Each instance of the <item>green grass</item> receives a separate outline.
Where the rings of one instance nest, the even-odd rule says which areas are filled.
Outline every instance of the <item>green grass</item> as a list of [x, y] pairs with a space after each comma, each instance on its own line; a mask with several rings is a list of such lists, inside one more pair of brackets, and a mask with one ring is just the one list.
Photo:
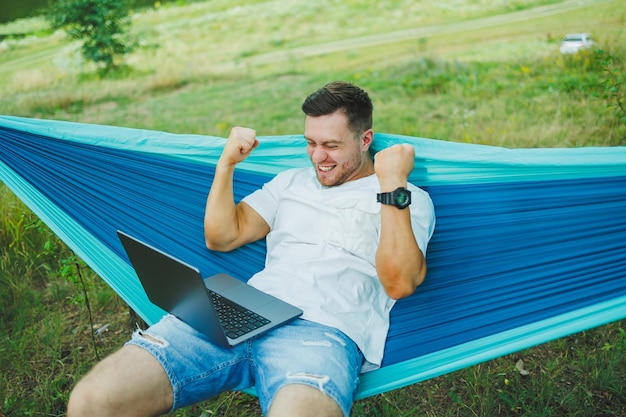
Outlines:
[[[383, 3], [358, 0], [340, 2], [215, 0], [188, 4], [180, 3], [134, 13], [133, 32], [141, 44], [118, 73], [102, 78], [78, 56], [78, 46], [59, 33], [50, 33], [44, 21], [35, 18], [0, 26], [0, 114], [5, 114], [224, 136], [234, 124], [254, 127], [262, 135], [301, 133], [303, 120], [298, 108], [304, 95], [331, 79], [348, 79], [369, 89], [375, 104], [376, 131], [511, 147], [613, 146], [626, 144], [626, 115], [619, 105], [624, 99], [624, 58], [626, 54], [626, 7], [619, 1], [598, 1], [581, 8], [578, 2], [534, 0], [427, 2], [397, 0]], [[6, 187], [0, 185], [0, 416], [62, 416], [71, 386], [100, 358], [120, 346], [131, 334], [136, 319], [122, 301], [30, 212]], [[355, 403], [353, 416], [626, 416], [626, 338], [623, 320]], [[177, 412], [176, 416], [260, 416], [255, 398], [243, 393], [225, 393], [218, 398]], [[571, 58], [558, 54], [558, 41], [564, 33], [586, 30], [594, 33], [599, 48]], [[522, 358], [527, 376], [515, 366]]]

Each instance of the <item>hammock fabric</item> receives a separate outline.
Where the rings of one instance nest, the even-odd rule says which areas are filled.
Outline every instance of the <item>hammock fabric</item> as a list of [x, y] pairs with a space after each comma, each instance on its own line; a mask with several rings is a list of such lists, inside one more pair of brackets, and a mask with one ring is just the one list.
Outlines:
[[[435, 204], [438, 225], [428, 250], [428, 277], [413, 296], [399, 301], [393, 309], [383, 368], [363, 375], [358, 398], [381, 393], [626, 317], [626, 147], [561, 149], [510, 149], [384, 134], [375, 135], [376, 150], [401, 141], [411, 143], [416, 149], [415, 169], [410, 180], [429, 192]], [[200, 268], [204, 275], [224, 271], [244, 280], [263, 267], [266, 246], [261, 241], [228, 253], [212, 253], [205, 248], [202, 227], [204, 204], [225, 139], [198, 135], [178, 135], [144, 130], [0, 116], [0, 179], [130, 305], [150, 324], [158, 320], [164, 313], [148, 301], [114, 232], [120, 228]], [[235, 197], [237, 201], [284, 169], [309, 165], [302, 136], [260, 137], [260, 146], [238, 168], [235, 177]]]

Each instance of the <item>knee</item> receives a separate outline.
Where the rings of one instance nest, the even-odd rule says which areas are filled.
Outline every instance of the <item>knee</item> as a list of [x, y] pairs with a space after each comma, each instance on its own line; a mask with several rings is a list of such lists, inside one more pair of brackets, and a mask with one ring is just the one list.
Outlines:
[[77, 383], [71, 392], [67, 406], [67, 417], [85, 417], [96, 416], [100, 417], [113, 416], [119, 417], [114, 410], [115, 400], [118, 396], [114, 389], [119, 385], [108, 379], [106, 373], [101, 371], [107, 369], [105, 361], [98, 364]]
[[271, 404], [268, 415], [271, 417], [295, 416], [306, 417], [342, 417], [343, 413], [338, 403], [331, 397], [319, 390], [310, 386], [301, 384], [288, 384], [281, 388], [277, 393]]
[[118, 407], [118, 402], [119, 394], [114, 391], [107, 389], [107, 384], [99, 383], [98, 379], [92, 378], [89, 374], [75, 386], [70, 395], [67, 407], [67, 417], [119, 417], [125, 415], [125, 410]]
[[97, 390], [90, 386], [86, 381], [82, 380], [75, 386], [70, 395], [67, 407], [67, 417], [86, 417], [98, 415], [96, 409], [98, 399], [96, 394]]
[[172, 389], [167, 376], [159, 362], [149, 353], [135, 346], [125, 346], [97, 364], [74, 388], [71, 392], [67, 408], [67, 417], [87, 417], [91, 416], [108, 417], [138, 416], [143, 415], [151, 416], [164, 414], [172, 407], [173, 399]]

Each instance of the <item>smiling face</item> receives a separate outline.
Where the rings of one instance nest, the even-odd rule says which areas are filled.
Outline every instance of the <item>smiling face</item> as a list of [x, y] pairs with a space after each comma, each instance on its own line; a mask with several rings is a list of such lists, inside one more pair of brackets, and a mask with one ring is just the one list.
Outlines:
[[373, 162], [368, 151], [373, 139], [373, 131], [369, 129], [355, 137], [355, 133], [348, 128], [348, 120], [344, 112], [340, 110], [328, 115], [316, 116], [306, 116], [304, 136], [307, 142], [307, 152], [315, 168], [318, 181], [325, 186], [335, 186], [370, 175], [374, 173]]

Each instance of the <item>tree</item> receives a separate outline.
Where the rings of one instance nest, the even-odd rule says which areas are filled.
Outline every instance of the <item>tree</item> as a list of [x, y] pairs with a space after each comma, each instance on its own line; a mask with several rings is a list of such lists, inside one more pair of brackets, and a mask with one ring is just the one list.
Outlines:
[[132, 51], [132, 44], [127, 37], [131, 24], [129, 13], [130, 5], [129, 0], [58, 0], [51, 3], [47, 10], [46, 17], [54, 29], [64, 29], [68, 35], [74, 39], [82, 40], [82, 54], [86, 59], [94, 62], [106, 72], [118, 66], [118, 58]]

